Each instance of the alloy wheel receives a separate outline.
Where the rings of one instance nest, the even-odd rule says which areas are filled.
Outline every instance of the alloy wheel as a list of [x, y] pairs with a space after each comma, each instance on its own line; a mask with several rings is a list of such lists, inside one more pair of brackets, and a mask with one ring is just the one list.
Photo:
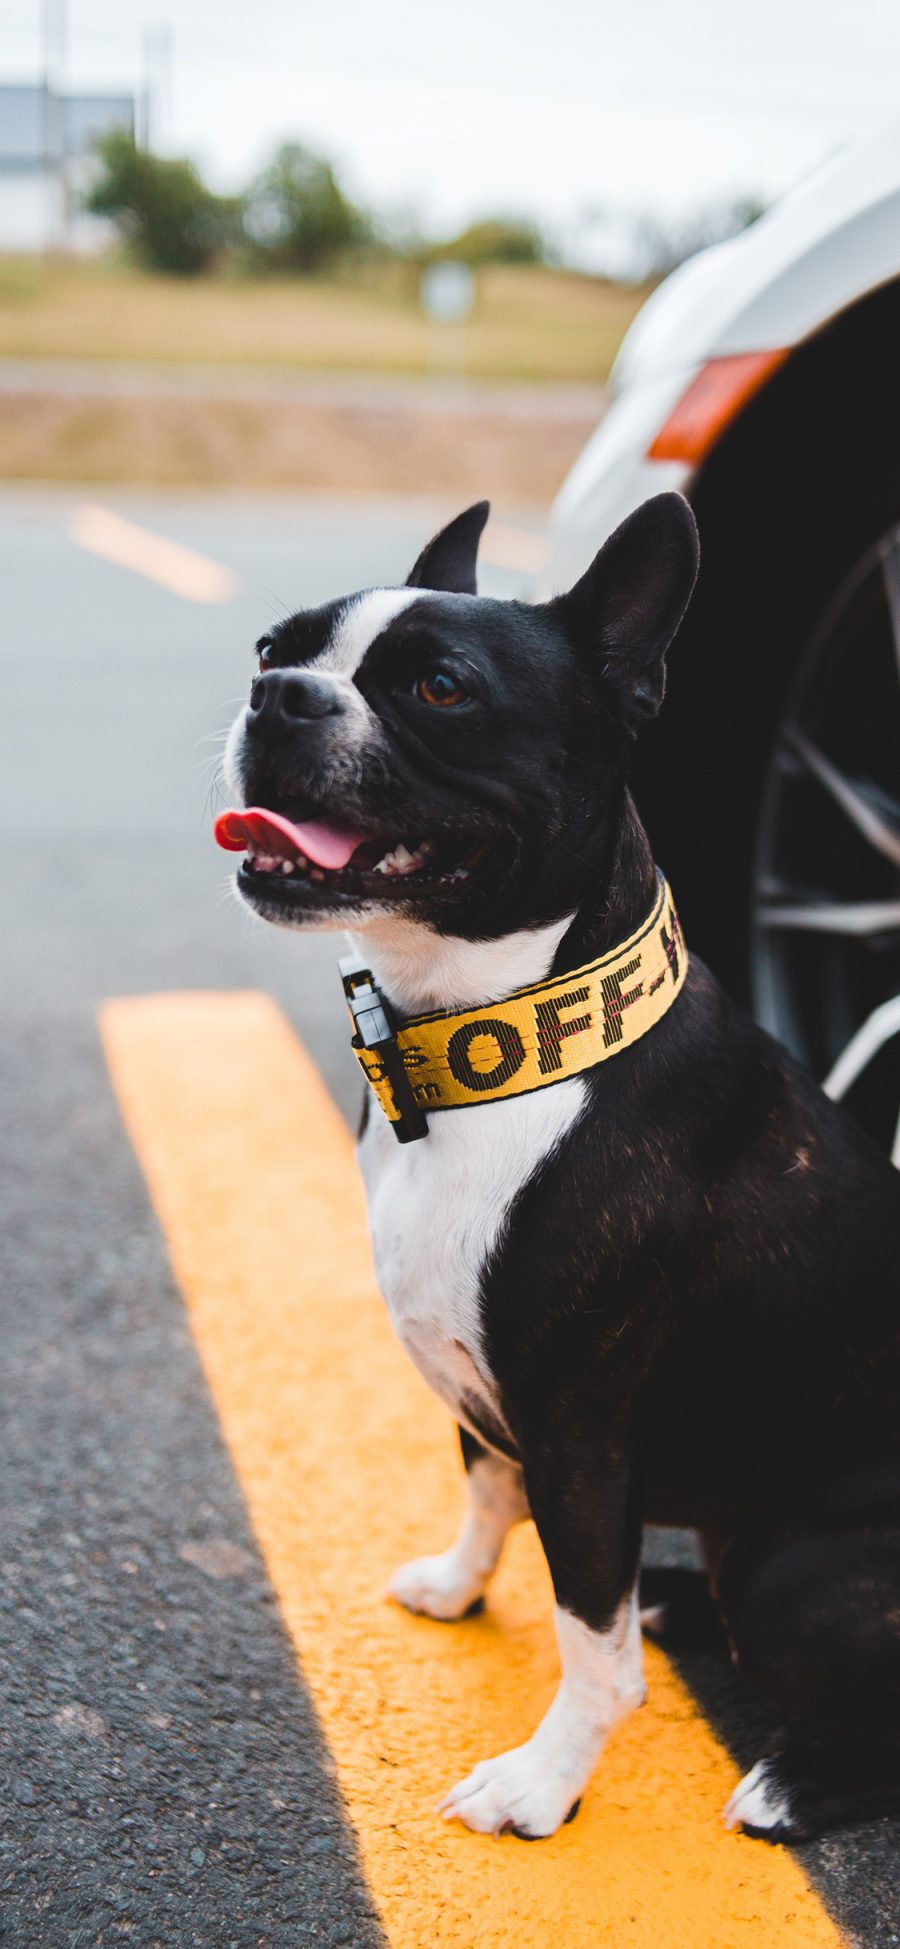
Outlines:
[[762, 797], [752, 884], [752, 978], [758, 1019], [812, 1069], [832, 1096], [843, 1101], [900, 1165], [900, 562], [900, 523], [869, 549], [840, 584], [806, 650], [778, 727]]

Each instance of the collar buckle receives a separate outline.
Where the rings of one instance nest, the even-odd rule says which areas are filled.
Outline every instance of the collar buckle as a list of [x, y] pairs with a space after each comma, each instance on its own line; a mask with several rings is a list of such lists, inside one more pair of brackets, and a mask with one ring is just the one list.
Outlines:
[[371, 971], [350, 958], [339, 960], [339, 970], [354, 1030], [353, 1043], [355, 1051], [364, 1050], [379, 1060], [389, 1085], [398, 1117], [390, 1119], [392, 1131], [399, 1142], [406, 1143], [425, 1137], [428, 1132], [427, 1118], [415, 1098], [397, 1041], [396, 1030], [388, 1003], [376, 985]]

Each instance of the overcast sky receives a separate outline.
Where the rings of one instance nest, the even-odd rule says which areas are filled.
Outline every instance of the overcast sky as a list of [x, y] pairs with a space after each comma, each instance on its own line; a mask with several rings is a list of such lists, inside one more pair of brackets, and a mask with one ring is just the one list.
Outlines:
[[[557, 228], [575, 225], [596, 206], [684, 211], [746, 190], [772, 196], [841, 144], [900, 119], [900, 3], [890, 0], [759, 0], [744, 8], [728, 0], [455, 0], [189, 0], [48, 0], [60, 19], [65, 9], [66, 75], [72, 86], [135, 86], [140, 80], [144, 29], [170, 25], [173, 82], [160, 106], [166, 147], [194, 155], [219, 188], [241, 185], [280, 139], [300, 135], [336, 158], [349, 188], [365, 203], [416, 213], [426, 225], [443, 231], [484, 210], [528, 210]], [[42, 0], [1, 0], [0, 79], [28, 79], [40, 71]]]

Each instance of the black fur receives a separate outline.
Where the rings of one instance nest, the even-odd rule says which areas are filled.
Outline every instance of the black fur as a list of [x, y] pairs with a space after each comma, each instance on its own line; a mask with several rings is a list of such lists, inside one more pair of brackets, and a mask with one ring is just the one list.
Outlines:
[[[486, 1283], [484, 1310], [488, 1347], [560, 1602], [594, 1625], [607, 1623], [634, 1574], [641, 1521], [702, 1528], [711, 1543], [715, 1588], [739, 1667], [774, 1700], [786, 1718], [828, 1732], [829, 1776], [860, 1780], [862, 1751], [870, 1752], [871, 1796], [892, 1807], [900, 1775], [900, 1462], [897, 1259], [900, 1248], [900, 1179], [869, 1141], [722, 992], [701, 964], [692, 963], [683, 997], [651, 1034], [590, 1076], [591, 1107], [522, 1196]], [[560, 949], [560, 970], [584, 960], [584, 945], [610, 946], [641, 910], [640, 894], [611, 927], [608, 915]], [[817, 1812], [808, 1762], [797, 1834], [815, 1831], [838, 1805], [830, 1785]]]
[[[702, 964], [693, 960], [682, 996], [651, 1034], [589, 1074], [586, 1111], [518, 1199], [483, 1283], [483, 1335], [560, 1604], [594, 1627], [607, 1625], [635, 1576], [642, 1520], [703, 1529], [717, 1601], [739, 1664], [796, 1726], [776, 1766], [794, 1812], [784, 1831], [798, 1834], [895, 1802], [900, 1766], [900, 1427], [898, 1377], [899, 1177], [859, 1130], [727, 996]], [[481, 939], [574, 913], [554, 965], [562, 973], [613, 947], [639, 925], [651, 905], [656, 869], [626, 784], [631, 737], [663, 699], [664, 655], [689, 598], [697, 561], [692, 516], [677, 496], [661, 496], [623, 525], [573, 592], [541, 607], [427, 594], [402, 612], [371, 647], [355, 681], [379, 718], [382, 737], [340, 806], [374, 831], [473, 831], [485, 838], [485, 861], [465, 885], [404, 897], [435, 929]], [[283, 747], [249, 738], [244, 784], [255, 803], [316, 808], [335, 728], [326, 718]], [[453, 591], [474, 587], [474, 551], [486, 511], [479, 506], [424, 552], [410, 579], [439, 578]], [[327, 638], [337, 606], [286, 622], [270, 638], [278, 665], [302, 665]], [[463, 710], [429, 711], [413, 694], [415, 673], [437, 662], [459, 674], [469, 697]], [[279, 919], [306, 895], [278, 888]]]
[[475, 595], [477, 586], [476, 578], [478, 545], [490, 511], [489, 501], [481, 501], [465, 511], [434, 537], [421, 553], [407, 579], [407, 586]]

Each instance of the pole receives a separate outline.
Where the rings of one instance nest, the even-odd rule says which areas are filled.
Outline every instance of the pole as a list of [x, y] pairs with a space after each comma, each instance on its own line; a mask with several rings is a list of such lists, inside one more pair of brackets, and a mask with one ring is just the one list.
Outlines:
[[43, 83], [42, 122], [42, 165], [46, 180], [46, 221], [45, 244], [48, 251], [66, 242], [69, 215], [67, 161], [68, 134], [65, 93], [66, 43], [67, 37], [66, 0], [42, 0], [41, 27]]
[[155, 129], [154, 79], [153, 74], [153, 34], [151, 28], [145, 28], [142, 37], [142, 86], [139, 101], [139, 120], [135, 135], [137, 144], [147, 151], [151, 151]]
[[146, 28], [143, 35], [143, 146], [164, 154], [171, 144], [172, 128], [172, 95], [173, 39], [171, 23], [157, 23]]

